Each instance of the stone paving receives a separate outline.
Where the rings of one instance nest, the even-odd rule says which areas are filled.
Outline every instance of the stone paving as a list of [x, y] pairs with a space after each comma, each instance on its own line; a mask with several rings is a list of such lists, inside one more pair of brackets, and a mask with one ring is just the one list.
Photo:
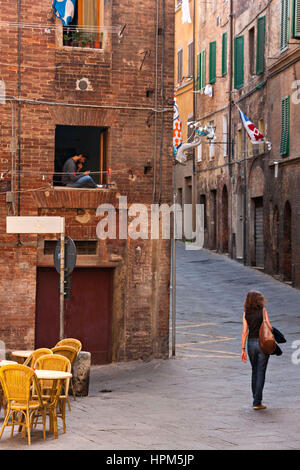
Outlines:
[[[293, 342], [300, 339], [300, 292], [256, 270], [244, 266], [226, 257], [205, 250], [186, 251], [183, 243], [177, 243], [177, 328], [176, 357], [168, 360], [139, 361], [92, 367], [89, 397], [71, 399], [72, 410], [67, 412], [67, 433], [63, 434], [59, 422], [59, 437], [56, 441], [49, 433], [44, 443], [40, 427], [33, 432], [31, 449], [106, 450], [212, 450], [272, 449], [279, 450], [300, 448], [299, 422], [300, 414], [300, 365], [293, 364], [292, 353], [300, 359], [300, 352], [292, 348]], [[285, 334], [288, 343], [282, 345], [283, 355], [279, 357], [272, 356], [269, 362], [264, 393], [264, 401], [268, 407], [265, 411], [253, 411], [250, 384], [250, 363], [243, 364], [240, 359], [241, 322], [245, 295], [250, 288], [262, 291], [268, 300], [267, 308], [271, 322]], [[16, 432], [12, 439], [8, 427], [0, 442], [0, 449], [28, 449], [27, 443]], [[3, 411], [0, 415], [0, 426], [3, 420]]]

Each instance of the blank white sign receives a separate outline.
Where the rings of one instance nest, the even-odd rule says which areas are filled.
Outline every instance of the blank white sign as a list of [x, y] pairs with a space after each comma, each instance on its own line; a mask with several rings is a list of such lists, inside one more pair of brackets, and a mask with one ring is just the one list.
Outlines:
[[16, 216], [14, 217], [6, 217], [7, 227], [7, 233], [63, 233], [65, 228], [65, 221], [64, 217], [46, 217]]

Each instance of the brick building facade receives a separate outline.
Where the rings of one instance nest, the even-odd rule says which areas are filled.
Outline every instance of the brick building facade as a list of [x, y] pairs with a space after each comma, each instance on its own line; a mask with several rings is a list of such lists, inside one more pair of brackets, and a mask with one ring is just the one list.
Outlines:
[[[58, 338], [58, 275], [53, 267], [53, 247], [59, 236], [11, 235], [6, 234], [6, 215], [65, 216], [66, 232], [77, 244], [77, 259], [70, 300], [65, 302], [65, 333], [81, 339], [84, 350], [91, 350], [94, 363], [153, 357], [168, 357], [170, 240], [115, 239], [98, 240], [95, 230], [99, 221], [96, 211], [100, 204], [110, 204], [119, 213], [119, 199], [126, 195], [129, 207], [132, 203], [145, 204], [149, 211], [151, 203], [169, 203], [171, 199], [170, 147], [172, 132], [174, 8], [172, 0], [149, 2], [95, 0], [97, 24], [79, 21], [82, 2], [78, 0], [74, 26], [66, 30], [52, 11], [51, 1], [33, 3], [28, 0], [13, 2], [1, 2], [0, 37], [2, 90], [7, 98], [1, 103], [0, 132], [1, 199], [0, 254], [1, 315], [0, 320], [0, 336], [9, 350], [41, 346], [52, 347]], [[105, 186], [95, 189], [73, 189], [58, 185], [64, 159], [82, 152], [89, 153], [89, 167], [96, 181]]]
[[[196, 34], [195, 62], [198, 66], [194, 79], [198, 89], [196, 105], [196, 120], [200, 121], [202, 126], [211, 125], [215, 127], [216, 141], [210, 144], [204, 140], [198, 152], [197, 171], [197, 202], [205, 205], [205, 247], [227, 254], [234, 259], [264, 271], [300, 288], [300, 255], [297, 242], [300, 229], [300, 221], [298, 216], [300, 167], [299, 162], [299, 142], [298, 120], [300, 116], [299, 99], [300, 46], [299, 1], [278, 0], [257, 2], [229, 0], [225, 2], [216, 0], [212, 2], [197, 2], [199, 23]], [[239, 115], [238, 106], [272, 144], [271, 150], [268, 144], [252, 145], [247, 135]], [[211, 87], [211, 94], [204, 93], [207, 85]], [[178, 173], [187, 171], [178, 165]]]

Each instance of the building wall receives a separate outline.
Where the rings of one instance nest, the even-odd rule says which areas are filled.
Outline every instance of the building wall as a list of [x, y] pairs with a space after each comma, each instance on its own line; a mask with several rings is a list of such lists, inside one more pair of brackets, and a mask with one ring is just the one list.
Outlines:
[[[128, 204], [143, 203], [150, 209], [151, 202], [171, 202], [170, 146], [172, 135], [174, 8], [173, 1], [165, 1], [165, 28], [159, 38], [156, 52], [156, 30], [163, 27], [162, 5], [159, 1], [159, 20], [156, 26], [156, 5], [140, 1], [137, 15], [136, 2], [104, 2], [105, 26], [125, 26], [123, 37], [112, 33], [112, 28], [106, 28], [104, 35], [104, 50], [67, 47], [62, 46], [62, 29], [60, 20], [53, 17], [50, 3], [45, 2], [33, 5], [29, 0], [23, 0], [21, 4], [21, 19], [23, 23], [40, 24], [44, 28], [20, 27], [20, 74], [18, 70], [18, 28], [9, 24], [0, 31], [0, 48], [5, 66], [1, 65], [1, 76], [6, 85], [7, 102], [1, 105], [1, 132], [0, 157], [1, 171], [10, 170], [3, 182], [18, 191], [18, 177], [12, 178], [12, 167], [20, 163], [20, 190], [11, 204], [5, 193], [1, 194], [0, 246], [2, 254], [0, 259], [1, 285], [0, 303], [2, 312], [0, 334], [9, 349], [34, 348], [35, 338], [36, 268], [40, 265], [52, 265], [52, 260], [43, 258], [41, 252], [44, 240], [57, 239], [55, 235], [6, 235], [5, 219], [7, 215], [58, 215], [66, 217], [66, 234], [77, 240], [96, 240], [97, 208], [100, 203], [109, 203], [117, 207], [121, 195], [128, 196]], [[79, 259], [79, 265], [115, 267], [115, 286], [113, 304], [113, 360], [125, 360], [157, 356], [168, 357], [168, 341], [170, 249], [169, 240], [98, 240], [97, 255]], [[107, 160], [109, 189], [100, 190], [66, 190], [52, 187], [51, 180], [54, 169], [55, 129], [57, 125], [103, 126], [108, 127]], [[2, 2], [1, 21], [15, 24], [18, 20], [18, 6]], [[155, 85], [157, 81], [158, 107], [167, 110], [155, 116]], [[88, 91], [78, 90], [78, 81], [85, 77], [89, 83]], [[21, 145], [14, 154], [11, 144], [13, 132]], [[136, 247], [142, 245], [140, 261], [136, 263]], [[164, 102], [160, 97], [164, 86]], [[155, 74], [157, 51], [157, 77]]]
[[[281, 22], [282, 0], [254, 2], [250, 0], [241, 2], [233, 0], [227, 2], [215, 1], [210, 3], [197, 2], [195, 62], [199, 53], [206, 49], [206, 85], [209, 80], [209, 43], [216, 40], [216, 81], [212, 85], [213, 97], [201, 92], [196, 94], [196, 119], [203, 126], [211, 124], [215, 127], [216, 138], [214, 152], [209, 152], [209, 142], [202, 137], [202, 161], [196, 161], [197, 183], [197, 202], [205, 203], [206, 218], [205, 237], [205, 247], [227, 254], [245, 264], [256, 267], [299, 288], [299, 255], [297, 241], [300, 227], [297, 213], [299, 170], [299, 133], [297, 127], [299, 115], [299, 65], [300, 41], [292, 35], [293, 2], [289, 2], [288, 46], [281, 51]], [[279, 155], [282, 129], [281, 99], [290, 95], [290, 142], [288, 155]], [[236, 90], [234, 77], [235, 73], [234, 42], [237, 36], [244, 36], [244, 79], [241, 87]], [[271, 149], [266, 144], [252, 145], [241, 122], [237, 105], [272, 144]], [[264, 70], [258, 74], [256, 69], [258, 34], [258, 20], [265, 16]], [[222, 36], [225, 31], [228, 35], [227, 49], [227, 74], [222, 76]], [[176, 170], [182, 174], [176, 185], [182, 184], [182, 179], [192, 174], [192, 165]], [[232, 44], [230, 40], [230, 4], [233, 8], [232, 31]], [[230, 74], [230, 53], [232, 49], [232, 78]], [[223, 122], [228, 119], [227, 137]], [[223, 143], [231, 139], [231, 149]], [[276, 162], [278, 162], [278, 177], [275, 176]], [[230, 121], [230, 95], [232, 100]], [[261, 217], [260, 203], [264, 211]], [[178, 24], [179, 36], [182, 26]]]

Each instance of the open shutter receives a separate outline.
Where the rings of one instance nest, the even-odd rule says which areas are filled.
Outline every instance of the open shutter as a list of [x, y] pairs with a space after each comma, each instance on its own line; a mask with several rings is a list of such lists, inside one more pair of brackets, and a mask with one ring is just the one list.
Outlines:
[[257, 19], [257, 46], [256, 67], [256, 74], [258, 75], [264, 73], [265, 65], [265, 21], [266, 17], [264, 16]]
[[214, 41], [210, 43], [209, 52], [209, 83], [212, 84], [216, 82], [216, 41]]
[[281, 136], [280, 151], [280, 155], [288, 155], [289, 153], [290, 128], [290, 97], [288, 96], [282, 99], [281, 120]]
[[239, 36], [235, 38], [234, 43], [234, 64], [235, 68], [234, 73], [234, 87], [237, 89], [241, 88], [244, 84], [244, 36]]
[[228, 36], [227, 32], [224, 32], [222, 36], [222, 76], [225, 76], [227, 73], [227, 36]]
[[293, 37], [296, 38], [300, 39], [300, 0], [294, 0], [293, 9]]
[[201, 53], [198, 53], [197, 56], [197, 90], [200, 90], [201, 88]]
[[201, 64], [201, 88], [205, 88], [206, 84], [206, 50], [204, 50], [202, 51]]
[[280, 47], [281, 51], [283, 51], [288, 48], [289, 34], [289, 0], [281, 0], [281, 28], [280, 43]]

